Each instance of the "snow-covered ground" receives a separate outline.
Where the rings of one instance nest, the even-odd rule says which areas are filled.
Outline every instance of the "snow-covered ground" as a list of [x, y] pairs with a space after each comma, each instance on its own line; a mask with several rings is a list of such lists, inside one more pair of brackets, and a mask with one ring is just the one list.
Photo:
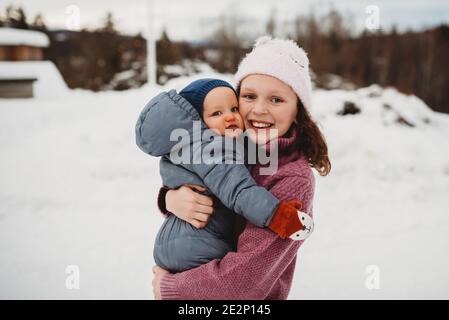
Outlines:
[[[139, 89], [122, 92], [93, 93], [79, 90], [64, 90], [63, 94], [37, 92], [36, 99], [0, 100], [0, 298], [35, 298], [88, 299], [95, 298], [152, 299], [151, 285], [152, 247], [155, 235], [163, 219], [156, 208], [156, 197], [160, 182], [157, 159], [145, 155], [135, 145], [134, 124], [146, 101], [164, 88], [146, 86]], [[359, 298], [363, 299], [396, 298], [449, 298], [449, 141], [449, 116], [432, 112], [418, 98], [405, 96], [392, 89], [382, 89], [374, 86], [356, 91], [315, 91], [313, 115], [319, 122], [328, 141], [332, 166], [331, 174], [324, 178], [317, 176], [314, 209], [316, 225], [315, 233], [300, 249], [295, 277], [290, 299], [327, 298]], [[80, 273], [80, 289], [66, 289], [66, 268], [70, 265], [78, 265]], [[336, 115], [345, 101], [352, 101], [361, 109], [361, 113], [343, 116]], [[166, 86], [179, 89], [190, 81], [194, 77], [173, 79]], [[378, 272], [379, 289], [371, 289]], [[410, 127], [398, 117], [415, 126]]]

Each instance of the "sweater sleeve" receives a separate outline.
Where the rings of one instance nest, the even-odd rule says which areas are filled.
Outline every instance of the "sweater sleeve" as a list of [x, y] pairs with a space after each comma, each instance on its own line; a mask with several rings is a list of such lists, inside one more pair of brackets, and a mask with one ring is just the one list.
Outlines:
[[166, 202], [165, 198], [167, 193], [170, 189], [168, 187], [164, 186], [162, 186], [159, 190], [157, 201], [158, 208], [162, 215], [167, 216], [171, 214], [166, 208]]
[[[275, 234], [266, 229], [258, 228], [252, 224], [248, 223], [240, 237], [237, 252], [231, 252], [221, 259], [216, 259], [198, 267], [178, 274], [167, 274], [161, 280], [160, 287], [162, 299], [244, 299], [257, 300], [266, 298], [272, 288], [295, 258], [302, 241], [293, 241], [289, 239], [282, 239]], [[286, 177], [279, 181], [270, 191], [281, 200], [297, 199], [303, 202], [305, 210], [311, 215], [314, 187], [312, 178], [298, 176], [293, 177]]]

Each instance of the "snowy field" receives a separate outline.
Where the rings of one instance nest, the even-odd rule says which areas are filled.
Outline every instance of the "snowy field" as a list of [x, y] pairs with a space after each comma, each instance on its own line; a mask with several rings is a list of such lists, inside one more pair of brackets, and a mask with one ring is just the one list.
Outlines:
[[[158, 160], [142, 153], [134, 143], [134, 124], [146, 101], [164, 88], [146, 86], [137, 90], [97, 93], [79, 90], [54, 89], [56, 84], [38, 87], [36, 99], [0, 100], [0, 298], [77, 299], [152, 299], [151, 285], [152, 247], [155, 235], [163, 219], [156, 208], [156, 194], [161, 183], [158, 171]], [[418, 98], [401, 95], [394, 90], [372, 87], [353, 91], [315, 91], [313, 115], [319, 122], [329, 144], [332, 172], [325, 179], [316, 175], [316, 190], [314, 208], [316, 226], [315, 233], [300, 249], [295, 277], [289, 299], [334, 299], [449, 298], [449, 116], [432, 112]], [[73, 290], [66, 289], [66, 268], [71, 265], [79, 266], [81, 288]], [[352, 101], [361, 108], [360, 114], [342, 116], [336, 115], [346, 101]], [[172, 80], [166, 87], [179, 89], [193, 77]], [[377, 276], [379, 286], [372, 287], [372, 279]], [[404, 121], [415, 126], [405, 126]]]

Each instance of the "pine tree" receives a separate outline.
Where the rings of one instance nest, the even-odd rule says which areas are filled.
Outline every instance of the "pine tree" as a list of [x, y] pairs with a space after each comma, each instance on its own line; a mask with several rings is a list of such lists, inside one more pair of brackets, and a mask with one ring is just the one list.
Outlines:
[[29, 29], [29, 28], [28, 24], [26, 20], [27, 20], [26, 15], [24, 11], [21, 7], [19, 7], [16, 12], [17, 12], [17, 23], [16, 28], [25, 29]]
[[47, 28], [44, 21], [43, 16], [41, 14], [37, 14], [32, 24], [31, 23], [32, 28], [38, 30], [43, 30], [41, 31], [47, 30]]
[[117, 33], [117, 30], [116, 30], [114, 21], [113, 16], [111, 12], [107, 12], [107, 13], [103, 28], [101, 28], [101, 31], [112, 33]]
[[24, 10], [20, 7], [16, 8], [12, 6], [8, 6], [6, 9], [6, 17], [4, 25], [5, 26], [13, 28], [25, 29], [29, 29], [29, 28]]
[[266, 30], [266, 34], [270, 35], [274, 37], [277, 35], [275, 35], [276, 27], [276, 23], [275, 19], [276, 11], [275, 9], [272, 9], [271, 14], [269, 20], [268, 20], [265, 28]]
[[14, 8], [10, 5], [6, 7], [6, 16], [4, 22], [4, 26], [6, 27], [10, 27], [12, 26], [13, 14]]

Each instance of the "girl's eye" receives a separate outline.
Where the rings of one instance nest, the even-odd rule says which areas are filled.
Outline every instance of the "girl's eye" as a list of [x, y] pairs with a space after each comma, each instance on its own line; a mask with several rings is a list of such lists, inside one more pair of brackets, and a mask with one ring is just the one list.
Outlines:
[[213, 113], [212, 112], [212, 116], [220, 116], [222, 114], [221, 111], [217, 111]]
[[279, 103], [283, 102], [283, 100], [279, 98], [275, 97], [272, 97], [270, 101], [275, 104], [279, 104]]
[[233, 112], [238, 112], [239, 110], [239, 108], [238, 107], [234, 107], [230, 110]]
[[255, 99], [255, 95], [251, 94], [245, 94], [241, 96], [245, 99], [247, 99], [251, 100]]

